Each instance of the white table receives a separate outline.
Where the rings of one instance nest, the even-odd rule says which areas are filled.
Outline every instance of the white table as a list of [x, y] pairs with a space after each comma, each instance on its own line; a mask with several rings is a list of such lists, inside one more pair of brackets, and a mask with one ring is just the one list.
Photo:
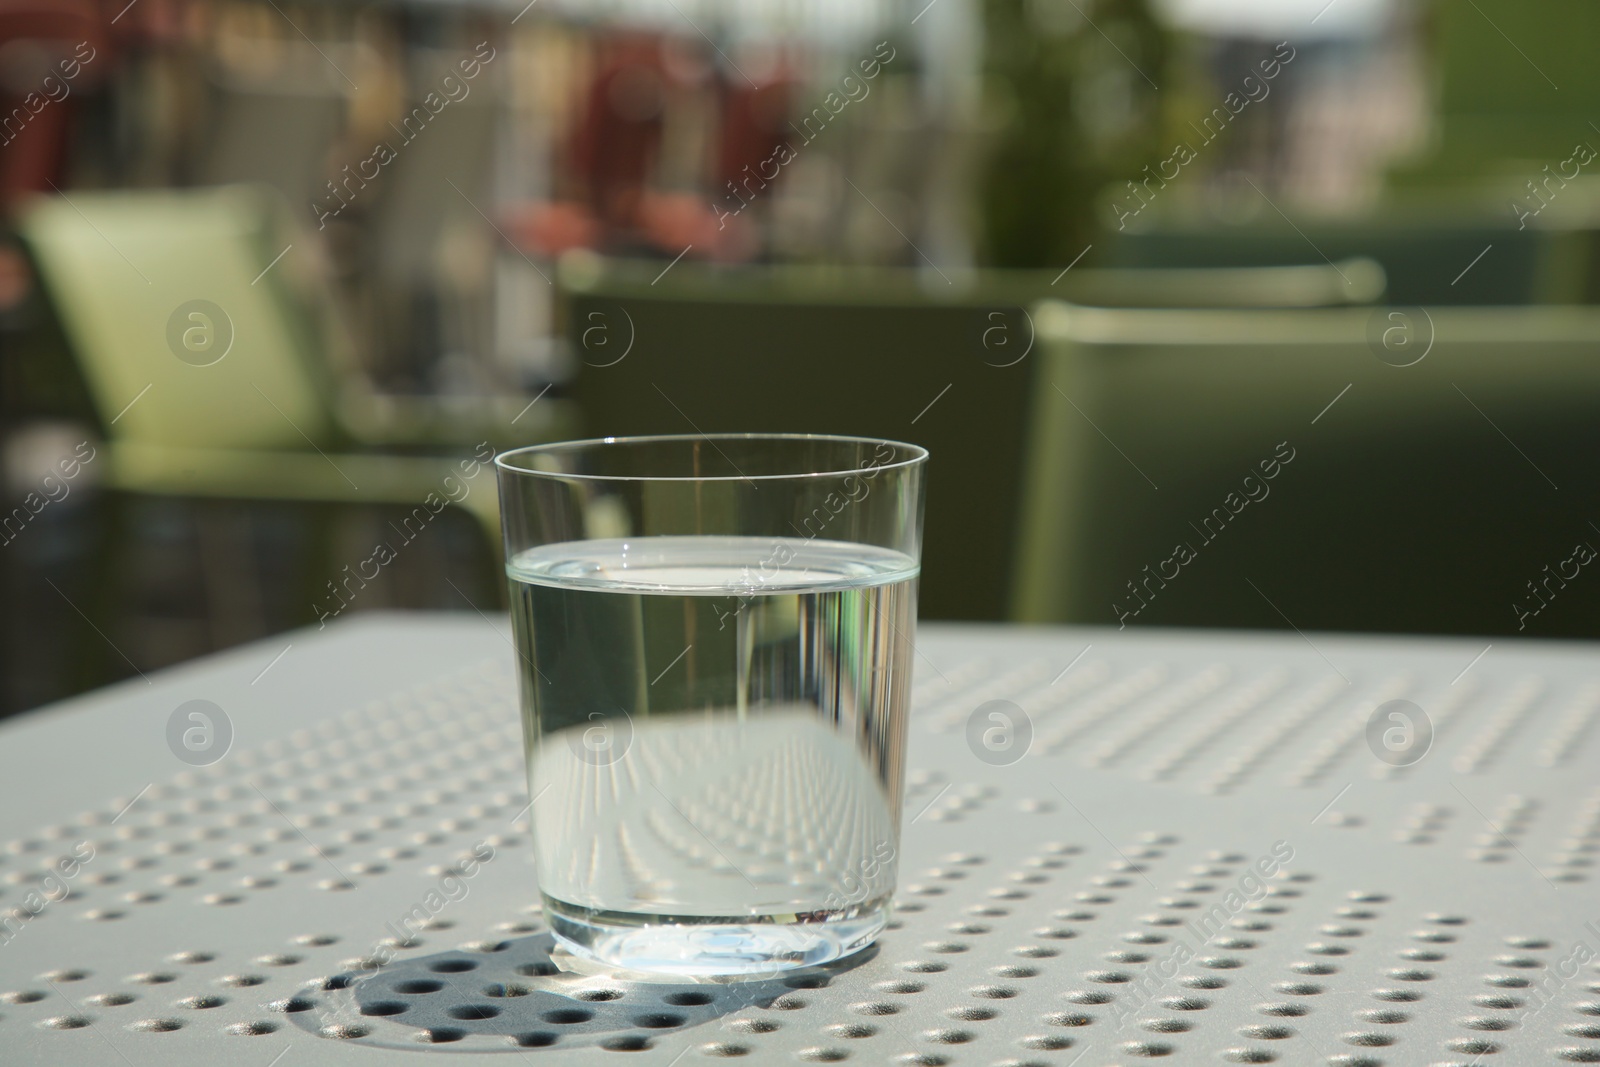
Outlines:
[[[552, 971], [534, 901], [521, 748], [504, 618], [370, 615], [239, 649], [11, 720], [0, 731], [0, 909], [22, 909], [0, 936], [0, 1063], [11, 1064], [359, 1064], [385, 1046], [450, 1061], [486, 1050], [596, 1062], [693, 1063], [747, 1053], [751, 1062], [976, 1063], [1266, 1062], [1363, 1064], [1600, 1062], [1600, 905], [1592, 864], [1600, 849], [1600, 663], [1590, 645], [1465, 641], [924, 625], [920, 632], [898, 918], [869, 961], [819, 976], [820, 988], [622, 982], [587, 968]], [[1372, 708], [1400, 697], [1417, 703], [1438, 728], [1431, 751], [1409, 768], [1379, 762], [1364, 737]], [[180, 764], [165, 740], [169, 716], [190, 700], [213, 701], [233, 723], [232, 750], [203, 769]], [[1029, 753], [1009, 767], [980, 762], [965, 740], [968, 716], [991, 699], [1012, 700], [1034, 724]], [[383, 945], [391, 930], [474, 846], [492, 851], [409, 948]], [[394, 958], [370, 983], [324, 988], [374, 953]], [[47, 865], [94, 850], [37, 910]], [[1260, 859], [1277, 871], [1262, 890], [1248, 871]], [[387, 999], [407, 1007], [400, 1015], [360, 1014]], [[395, 992], [420, 981], [437, 992]]]

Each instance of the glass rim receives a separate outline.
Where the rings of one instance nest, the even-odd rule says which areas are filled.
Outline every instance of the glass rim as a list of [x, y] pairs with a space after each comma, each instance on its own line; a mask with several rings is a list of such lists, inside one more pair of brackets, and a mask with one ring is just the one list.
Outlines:
[[[512, 474], [563, 480], [618, 482], [669, 482], [772, 481], [857, 475], [915, 466], [928, 460], [928, 450], [922, 446], [887, 438], [846, 435], [772, 432], [747, 433], [699, 433], [596, 437], [522, 446], [499, 453], [493, 458], [496, 469]], [[876, 445], [886, 444], [910, 454], [893, 462], [795, 473], [745, 475], [739, 473], [720, 475], [637, 475], [593, 474], [539, 470], [515, 464], [514, 459], [523, 455], [552, 454], [564, 450], [577, 450], [585, 447], [704, 441], [717, 449], [717, 441], [824, 442]]]

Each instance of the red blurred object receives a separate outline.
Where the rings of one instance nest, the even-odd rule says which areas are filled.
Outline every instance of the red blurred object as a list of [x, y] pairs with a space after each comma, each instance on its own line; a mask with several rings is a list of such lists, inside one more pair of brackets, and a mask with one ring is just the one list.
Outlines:
[[[720, 218], [702, 198], [682, 193], [660, 194], [643, 188], [638, 194], [631, 233], [658, 252], [674, 256], [690, 249], [696, 257], [734, 259], [749, 258], [752, 238], [748, 223], [731, 216]], [[508, 213], [504, 227], [515, 246], [542, 257], [553, 258], [573, 248], [599, 249], [615, 242], [608, 241], [601, 221], [583, 204], [569, 201], [533, 203]]]
[[589, 88], [580, 121], [575, 126], [572, 153], [573, 172], [579, 180], [589, 208], [607, 232], [630, 233], [638, 231], [640, 203], [659, 154], [665, 107], [666, 72], [662, 62], [659, 36], [626, 31], [604, 39], [599, 46], [597, 72]]
[[25, 296], [31, 291], [33, 279], [31, 270], [26, 258], [15, 248], [0, 246], [0, 312], [8, 311], [20, 304]]
[[726, 80], [721, 96], [717, 186], [720, 194], [729, 181], [736, 185], [756, 174], [761, 163], [772, 158], [778, 145], [793, 140], [794, 134], [787, 126], [793, 83], [786, 72], [778, 78], [765, 84], [752, 85], [738, 77]]
[[594, 248], [600, 243], [601, 223], [585, 205], [571, 202], [532, 204], [510, 214], [506, 221], [506, 228], [515, 244], [538, 255], [553, 258], [573, 248]]
[[662, 194], [646, 192], [639, 205], [640, 228], [653, 244], [669, 254], [675, 255], [691, 247], [705, 256], [711, 256], [723, 251], [729, 229], [720, 227], [717, 216], [702, 198], [682, 193]]
[[62, 181], [71, 117], [75, 106], [72, 96], [98, 79], [110, 60], [107, 33], [98, 8], [85, 0], [0, 0], [0, 210], [10, 213], [28, 195], [49, 190]]
[[[718, 130], [707, 181], [716, 186], [709, 197], [651, 189], [659, 161], [669, 90], [696, 83], [710, 68], [686, 61], [681, 41], [638, 31], [620, 31], [598, 42], [595, 68], [572, 133], [567, 161], [574, 200], [524, 206], [506, 221], [516, 243], [540, 255], [553, 256], [575, 247], [670, 256], [691, 253], [695, 258], [746, 259], [757, 252], [758, 230], [752, 219], [735, 217], [753, 191], [764, 191], [776, 178], [771, 163], [778, 145], [786, 141], [788, 111], [793, 82], [785, 70], [762, 86], [743, 79], [722, 82], [717, 90]], [[727, 187], [731, 181], [742, 191], [737, 194]]]

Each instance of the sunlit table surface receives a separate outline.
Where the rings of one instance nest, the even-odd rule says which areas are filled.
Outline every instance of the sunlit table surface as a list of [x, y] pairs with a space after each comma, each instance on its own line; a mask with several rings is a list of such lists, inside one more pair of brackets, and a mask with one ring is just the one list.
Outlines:
[[1589, 644], [923, 624], [918, 635], [896, 917], [878, 945], [846, 964], [753, 983], [698, 983], [611, 974], [553, 951], [536, 905], [509, 626], [503, 617], [371, 614], [236, 649], [7, 721], [0, 733], [0, 1062], [11, 1065], [364, 1063], [384, 1047], [442, 1060], [491, 1052], [566, 1062], [837, 1062], [932, 1064], [1292, 1063], [1379, 1064], [1600, 1062], [1600, 896], [1592, 879], [1600, 845], [1600, 660]]

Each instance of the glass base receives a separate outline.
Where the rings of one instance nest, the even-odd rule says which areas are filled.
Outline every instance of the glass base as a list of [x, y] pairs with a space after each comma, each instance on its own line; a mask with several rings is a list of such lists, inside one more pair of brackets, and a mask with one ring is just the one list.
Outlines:
[[545, 915], [556, 939], [572, 953], [619, 969], [700, 977], [773, 977], [792, 970], [833, 962], [869, 946], [884, 928], [888, 917], [887, 897], [847, 909], [792, 915], [729, 917], [680, 916], [602, 910], [571, 904], [543, 894]]

